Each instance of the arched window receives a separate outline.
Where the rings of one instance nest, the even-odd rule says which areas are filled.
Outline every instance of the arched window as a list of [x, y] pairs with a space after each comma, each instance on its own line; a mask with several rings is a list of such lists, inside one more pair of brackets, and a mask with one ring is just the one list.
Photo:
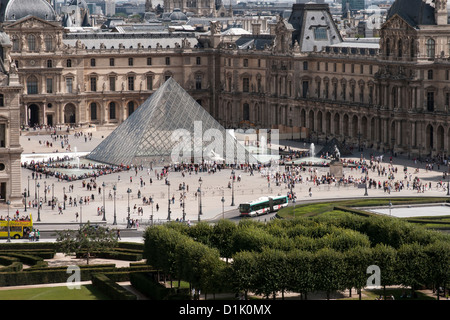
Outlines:
[[385, 52], [387, 57], [391, 56], [390, 55], [390, 39], [387, 39], [386, 42], [386, 50]]
[[12, 39], [12, 51], [19, 51], [20, 49], [20, 45], [19, 40], [17, 36], [13, 36]]
[[435, 56], [435, 40], [431, 38], [427, 40], [426, 43], [427, 57], [430, 58], [434, 58]]
[[109, 105], [109, 119], [113, 120], [116, 119], [116, 107], [115, 102], [111, 102]]
[[130, 101], [128, 104], [128, 116], [130, 116], [135, 110], [135, 106], [133, 101]]
[[94, 102], [90, 104], [90, 115], [91, 121], [93, 120], [97, 120], [97, 104]]
[[30, 76], [27, 80], [27, 93], [30, 94], [38, 94], [38, 79], [34, 76]]
[[52, 51], [53, 49], [53, 40], [51, 35], [46, 35], [44, 39], [45, 43], [45, 50], [48, 51]]
[[35, 51], [36, 49], [36, 39], [34, 35], [30, 34], [30, 36], [29, 34], [27, 38], [28, 46], [28, 50], [31, 51]]
[[250, 119], [250, 114], [249, 105], [248, 103], [244, 103], [243, 108], [243, 120], [245, 121], [249, 121]]

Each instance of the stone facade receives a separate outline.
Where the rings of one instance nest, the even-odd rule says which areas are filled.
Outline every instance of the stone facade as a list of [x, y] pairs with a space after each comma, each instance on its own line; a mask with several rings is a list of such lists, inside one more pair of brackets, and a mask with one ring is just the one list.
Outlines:
[[[349, 145], [371, 147], [387, 154], [396, 153], [411, 156], [447, 156], [450, 149], [450, 89], [448, 85], [450, 77], [450, 26], [444, 23], [441, 8], [436, 17], [437, 23], [418, 26], [405, 17], [393, 12], [381, 30], [380, 43], [342, 41], [323, 43], [320, 50], [302, 51], [294, 25], [281, 17], [270, 26], [272, 34], [260, 34], [257, 27], [253, 35], [234, 37], [224, 36], [216, 23], [211, 23], [211, 33], [196, 37], [187, 33], [158, 35], [149, 40], [138, 34], [114, 34], [111, 39], [99, 34], [67, 34], [58, 23], [29, 16], [3, 26], [12, 41], [11, 57], [18, 65], [20, 83], [24, 86], [21, 101], [20, 124], [25, 125], [43, 124], [50, 125], [69, 123], [114, 126], [122, 122], [168, 78], [172, 77], [214, 117], [226, 127], [280, 128], [282, 134], [325, 142], [332, 138], [337, 138]], [[292, 10], [319, 10], [318, 5], [296, 4]], [[317, 19], [323, 16], [311, 14], [304, 16]]]

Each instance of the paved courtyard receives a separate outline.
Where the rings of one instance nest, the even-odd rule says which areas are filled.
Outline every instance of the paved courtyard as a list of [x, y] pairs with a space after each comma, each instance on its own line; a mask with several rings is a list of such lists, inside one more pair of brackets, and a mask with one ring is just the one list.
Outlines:
[[[149, 222], [151, 214], [155, 222], [168, 219], [168, 199], [173, 197], [175, 202], [171, 203], [171, 220], [182, 219], [182, 211], [179, 186], [184, 183], [186, 187], [185, 209], [186, 219], [195, 222], [198, 218], [200, 197], [196, 195], [200, 176], [202, 180], [201, 190], [202, 220], [207, 220], [222, 216], [222, 212], [236, 209], [239, 203], [253, 200], [265, 195], [286, 194], [289, 190], [287, 183], [276, 185], [274, 174], [268, 180], [266, 176], [256, 171], [251, 175], [250, 171], [236, 170], [236, 177], [240, 176], [241, 180], [234, 183], [234, 197], [235, 206], [231, 206], [233, 189], [228, 187], [232, 170], [226, 169], [212, 173], [204, 172], [197, 174], [193, 173], [169, 172], [167, 177], [170, 183], [170, 188], [164, 180], [156, 180], [156, 173], [161, 173], [161, 167], [154, 165], [152, 170], [145, 167], [137, 173], [133, 170], [105, 175], [95, 179], [97, 186], [106, 185], [104, 189], [107, 224], [112, 224], [115, 202], [117, 224], [126, 225], [128, 202], [130, 206], [130, 217], [140, 222], [142, 226]], [[35, 200], [36, 186], [39, 182], [39, 197], [44, 199], [44, 187], [48, 186], [47, 201], [54, 195], [62, 206], [64, 190], [69, 198], [89, 198], [89, 203], [75, 206], [66, 201], [66, 209], [59, 214], [58, 205], [53, 209], [44, 202], [39, 217], [44, 223], [73, 223], [81, 221], [101, 222], [104, 215], [98, 215], [98, 210], [103, 204], [103, 189], [99, 194], [98, 189], [87, 190], [82, 180], [70, 182], [43, 176], [36, 180], [31, 179], [33, 172], [22, 167], [22, 190], [28, 188], [30, 195], [26, 202]], [[82, 155], [92, 150], [113, 130], [72, 129], [62, 149], [60, 137], [53, 141], [49, 131], [41, 130], [32, 134], [23, 133], [20, 139], [24, 150], [22, 159], [27, 162], [31, 159], [41, 160], [42, 156], [60, 157], [65, 153]], [[369, 197], [424, 196], [446, 196], [447, 180], [442, 188], [438, 183], [443, 182], [443, 173], [448, 167], [434, 165], [433, 170], [426, 170], [426, 164], [402, 158], [393, 158], [393, 166], [397, 168], [393, 181], [404, 181], [405, 187], [400, 191], [393, 190], [389, 195], [383, 188], [368, 188]], [[365, 190], [351, 184], [338, 187], [336, 183], [315, 185], [312, 176], [322, 176], [330, 172], [328, 168], [312, 168], [300, 173], [302, 182], [296, 183], [293, 190], [299, 203], [307, 199], [336, 199], [350, 197], [364, 197]], [[386, 175], [379, 176], [378, 170], [368, 171], [369, 178], [382, 182], [388, 180], [390, 154], [385, 154], [379, 168], [386, 169]], [[349, 161], [357, 161], [362, 158], [369, 161], [372, 152], [375, 157], [381, 155], [370, 150], [366, 150], [344, 158]], [[345, 177], [357, 181], [367, 175], [357, 168], [344, 168]], [[310, 144], [285, 140], [285, 144], [296, 150], [308, 150]], [[412, 181], [417, 177], [425, 185], [424, 192], [419, 193], [412, 189]], [[33, 214], [33, 219], [37, 220], [37, 208], [31, 208], [27, 207], [27, 212], [23, 212], [25, 207], [19, 208], [19, 216]], [[154, 205], [143, 204], [143, 197], [154, 199]], [[116, 185], [116, 202], [113, 196], [113, 185]], [[403, 170], [406, 165], [408, 170], [405, 178]], [[82, 132], [79, 137], [74, 136], [74, 132]], [[138, 213], [138, 207], [142, 207], [142, 213]], [[316, 146], [316, 151], [320, 150], [320, 146]], [[88, 184], [91, 179], [84, 179]], [[406, 188], [409, 179], [410, 187]], [[225, 200], [222, 207], [222, 196]], [[2, 211], [6, 213], [6, 205]], [[126, 192], [131, 188], [131, 194]], [[66, 150], [70, 144], [70, 151]], [[86, 134], [91, 131], [91, 136]], [[73, 185], [73, 190], [68, 186]]]

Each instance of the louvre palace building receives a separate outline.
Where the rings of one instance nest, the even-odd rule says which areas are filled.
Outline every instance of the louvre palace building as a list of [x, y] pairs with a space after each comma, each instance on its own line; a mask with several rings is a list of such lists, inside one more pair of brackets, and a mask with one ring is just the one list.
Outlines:
[[[251, 31], [229, 28], [225, 24], [223, 6], [220, 17], [212, 8], [204, 30], [185, 24], [186, 20], [195, 18], [176, 8], [163, 14], [165, 21], [173, 23], [164, 29], [152, 23], [136, 25], [116, 25], [113, 29], [93, 28], [85, 15], [59, 16], [46, 0], [1, 0], [0, 13], [1, 30], [4, 37], [2, 45], [5, 74], [16, 74], [21, 87], [13, 101], [20, 112], [20, 126], [77, 124], [83, 126], [114, 127], [126, 120], [149, 96], [171, 77], [178, 83], [225, 128], [278, 128], [282, 138], [306, 138], [322, 143], [335, 137], [342, 142], [411, 157], [435, 157], [447, 159], [450, 148], [450, 27], [446, 1], [395, 0], [380, 31], [380, 38], [344, 40], [334, 22], [327, 4], [294, 4], [290, 16], [265, 19], [258, 17], [242, 22], [250, 25]], [[85, 1], [79, 1], [76, 8], [85, 9]]]

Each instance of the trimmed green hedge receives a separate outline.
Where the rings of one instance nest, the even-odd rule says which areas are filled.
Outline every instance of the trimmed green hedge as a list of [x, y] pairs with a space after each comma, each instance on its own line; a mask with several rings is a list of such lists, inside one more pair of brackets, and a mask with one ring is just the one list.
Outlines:
[[115, 282], [110, 279], [104, 274], [97, 274], [92, 274], [92, 284], [106, 295], [110, 297], [111, 299], [116, 300], [136, 300], [137, 298], [136, 296]]
[[[71, 274], [66, 272], [67, 268], [66, 266], [64, 269], [46, 269], [32, 270], [25, 272], [0, 272], [0, 286], [12, 286], [31, 285], [35, 284], [58, 283], [63, 283], [67, 281]], [[87, 281], [91, 280], [92, 274], [97, 273], [103, 272], [114, 271], [114, 268], [103, 268], [93, 267], [91, 268], [80, 268], [80, 277], [81, 277], [80, 281]]]

